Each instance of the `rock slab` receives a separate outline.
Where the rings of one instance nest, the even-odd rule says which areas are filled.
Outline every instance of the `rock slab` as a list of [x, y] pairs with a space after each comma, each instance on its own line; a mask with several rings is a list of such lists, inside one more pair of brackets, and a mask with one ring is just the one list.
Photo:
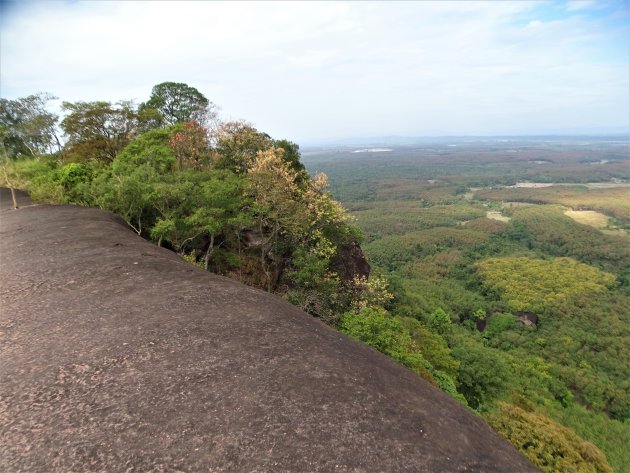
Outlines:
[[475, 415], [401, 365], [319, 322], [279, 298], [190, 266], [174, 254], [140, 239], [116, 216], [99, 210], [76, 207], [38, 205], [0, 212], [0, 472], [105, 471], [224, 472], [529, 472], [538, 470]]

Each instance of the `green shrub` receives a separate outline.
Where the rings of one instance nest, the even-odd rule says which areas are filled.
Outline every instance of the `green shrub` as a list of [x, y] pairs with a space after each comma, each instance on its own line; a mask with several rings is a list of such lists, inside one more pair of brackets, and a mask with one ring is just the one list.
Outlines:
[[457, 379], [458, 389], [465, 397], [469, 405], [473, 408], [481, 411], [486, 410], [502, 397], [506, 395], [514, 375], [504, 356], [500, 352], [469, 341], [454, 348], [453, 354], [460, 363]]
[[542, 470], [549, 473], [564, 472], [589, 473], [612, 473], [613, 471], [602, 452], [594, 445], [581, 439], [571, 430], [562, 426], [543, 414], [526, 411], [516, 406], [505, 403], [499, 403], [497, 411], [487, 417], [490, 425]]
[[384, 309], [367, 307], [362, 309], [357, 313], [353, 311], [345, 313], [339, 321], [338, 327], [341, 331], [391, 357], [420, 374], [426, 379], [433, 381], [430, 371], [433, 367], [415, 348], [409, 332], [404, 326], [399, 318], [391, 316]]

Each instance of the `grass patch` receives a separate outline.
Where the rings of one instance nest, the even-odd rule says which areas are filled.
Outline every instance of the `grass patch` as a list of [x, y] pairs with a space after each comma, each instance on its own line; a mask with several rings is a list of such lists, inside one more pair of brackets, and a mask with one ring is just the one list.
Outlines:
[[609, 217], [599, 212], [588, 210], [568, 210], [563, 213], [577, 222], [582, 224], [591, 226], [599, 229], [607, 227], [609, 222]]

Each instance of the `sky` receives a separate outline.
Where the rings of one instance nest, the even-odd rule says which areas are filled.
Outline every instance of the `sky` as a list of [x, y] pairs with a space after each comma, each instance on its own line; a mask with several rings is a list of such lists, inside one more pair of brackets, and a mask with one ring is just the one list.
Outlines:
[[119, 1], [0, 1], [0, 96], [11, 99], [46, 91], [66, 101], [123, 100], [147, 101], [153, 85], [166, 81], [183, 82], [194, 87], [219, 106], [222, 119], [246, 119], [275, 138], [285, 138], [302, 144], [348, 138], [387, 136], [506, 135], [626, 132], [630, 131], [630, 0], [567, 1], [317, 2]]

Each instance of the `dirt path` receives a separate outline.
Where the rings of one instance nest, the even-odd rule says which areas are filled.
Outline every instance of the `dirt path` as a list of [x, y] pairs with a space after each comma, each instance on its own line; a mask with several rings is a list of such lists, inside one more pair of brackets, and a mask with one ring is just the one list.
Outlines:
[[329, 328], [276, 297], [191, 267], [172, 253], [141, 240], [115, 216], [97, 210], [74, 207], [32, 206], [0, 214], [0, 472], [104, 471], [365, 472], [445, 472], [449, 471], [524, 472], [538, 470], [465, 408], [399, 364]]

